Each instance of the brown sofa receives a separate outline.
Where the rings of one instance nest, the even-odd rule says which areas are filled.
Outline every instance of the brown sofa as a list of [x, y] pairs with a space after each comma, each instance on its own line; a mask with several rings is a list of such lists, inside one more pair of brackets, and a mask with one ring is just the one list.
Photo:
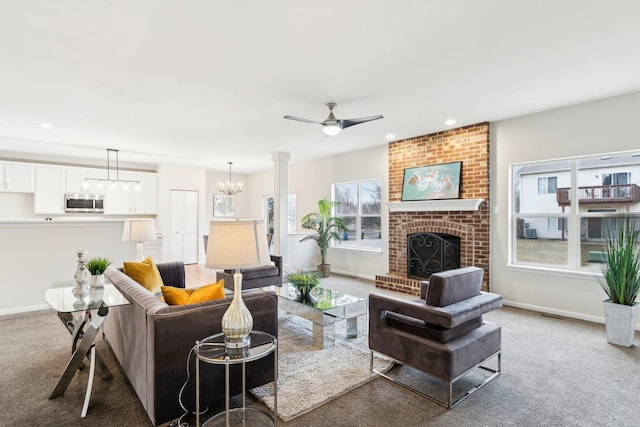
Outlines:
[[[190, 352], [196, 341], [221, 331], [221, 318], [231, 302], [232, 294], [227, 298], [182, 306], [169, 306], [118, 269], [109, 268], [105, 274], [107, 279], [116, 286], [132, 304], [111, 309], [104, 323], [104, 333], [113, 351], [154, 425], [159, 425], [178, 418], [183, 412], [178, 400], [179, 392], [187, 377], [186, 362]], [[255, 329], [277, 336], [277, 297], [275, 293], [258, 290], [243, 293], [243, 299], [253, 316]], [[201, 363], [201, 402], [203, 406], [224, 399], [224, 368]], [[246, 383], [248, 389], [273, 381], [273, 355], [247, 364]], [[165, 285], [185, 288], [184, 266], [181, 262], [157, 263]], [[194, 355], [190, 363], [191, 379], [182, 396], [183, 402], [190, 411], [195, 410]], [[240, 366], [234, 365], [231, 370], [231, 395], [241, 393], [241, 375]]]

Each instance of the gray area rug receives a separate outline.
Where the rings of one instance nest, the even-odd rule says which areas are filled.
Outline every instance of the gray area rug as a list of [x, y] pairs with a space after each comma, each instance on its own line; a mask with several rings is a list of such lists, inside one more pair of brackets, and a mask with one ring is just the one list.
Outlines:
[[[313, 347], [312, 322], [293, 315], [279, 312], [279, 338], [278, 342], [279, 360], [278, 397], [278, 417], [285, 421], [289, 421], [318, 407], [375, 378], [376, 374], [370, 372], [370, 354], [368, 349], [367, 324], [366, 314], [358, 318], [358, 338], [345, 339], [345, 320], [335, 324], [335, 346], [327, 346], [325, 337], [325, 349]], [[254, 395], [273, 411], [273, 382], [264, 386], [250, 390]], [[374, 368], [385, 371], [392, 367], [391, 361], [377, 356], [374, 360]]]

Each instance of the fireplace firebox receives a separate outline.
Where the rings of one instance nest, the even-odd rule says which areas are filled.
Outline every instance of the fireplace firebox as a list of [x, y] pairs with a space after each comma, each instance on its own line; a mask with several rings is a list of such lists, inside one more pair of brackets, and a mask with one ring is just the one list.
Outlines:
[[460, 238], [454, 235], [437, 233], [415, 233], [407, 236], [407, 277], [420, 280], [428, 279], [434, 273], [448, 270], [460, 267]]

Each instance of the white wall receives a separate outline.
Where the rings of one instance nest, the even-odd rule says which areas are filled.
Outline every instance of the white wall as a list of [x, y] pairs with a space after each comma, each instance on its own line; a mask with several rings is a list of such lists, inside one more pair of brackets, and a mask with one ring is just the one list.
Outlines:
[[44, 298], [45, 290], [58, 281], [72, 280], [77, 267], [75, 250], [88, 249], [88, 257], [101, 256], [106, 257], [113, 261], [115, 266], [122, 266], [123, 261], [136, 259], [136, 242], [122, 242], [123, 220], [112, 220], [99, 224], [86, 224], [72, 223], [54, 220], [46, 223], [28, 224], [24, 223], [0, 224], [0, 281], [0, 290], [3, 296], [0, 300], [0, 315], [32, 309], [42, 309], [48, 307]]
[[595, 278], [588, 274], [573, 273], [567, 274], [530, 268], [508, 266], [509, 238], [509, 183], [510, 165], [515, 163], [638, 149], [637, 120], [640, 115], [640, 92], [492, 123], [491, 128], [491, 199], [494, 205], [491, 226], [491, 290], [502, 294], [505, 302], [517, 306], [599, 322], [603, 321], [602, 301], [606, 296]]
[[[297, 202], [296, 216], [297, 232], [303, 233], [308, 231], [301, 228], [300, 220], [305, 214], [317, 211], [317, 200], [331, 197], [331, 184], [345, 182], [380, 178], [382, 182], [382, 201], [388, 203], [388, 145], [385, 143], [376, 147], [303, 163], [295, 163], [295, 155], [289, 165], [288, 193], [295, 193]], [[376, 274], [384, 274], [388, 272], [388, 242], [383, 240], [382, 253], [375, 253], [344, 249], [329, 249], [328, 261], [332, 266], [332, 271], [370, 279], [374, 279]], [[273, 170], [248, 175], [247, 192], [249, 203], [246, 214], [250, 217], [263, 218], [262, 198], [274, 193], [274, 177]], [[311, 268], [320, 262], [320, 256], [316, 246], [312, 259], [304, 261], [297, 257], [295, 262], [303, 264], [302, 268]], [[305, 252], [306, 243], [296, 244], [295, 239], [289, 239], [288, 252], [295, 251]], [[382, 228], [383, 236], [388, 234], [388, 210], [383, 207]]]

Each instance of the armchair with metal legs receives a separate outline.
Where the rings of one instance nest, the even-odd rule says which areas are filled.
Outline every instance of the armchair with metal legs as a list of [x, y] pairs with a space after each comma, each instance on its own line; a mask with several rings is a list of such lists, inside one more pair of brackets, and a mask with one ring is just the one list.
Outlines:
[[[466, 267], [433, 274], [428, 282], [422, 282], [420, 299], [413, 301], [376, 294], [369, 295], [369, 344], [372, 360], [374, 352], [384, 355], [425, 373], [445, 383], [448, 388], [446, 401], [441, 400], [428, 393], [402, 383], [389, 374], [375, 371], [371, 363], [372, 371], [445, 407], [450, 409], [501, 373], [501, 329], [499, 325], [483, 321], [482, 314], [500, 307], [502, 303], [502, 296], [480, 291], [484, 271], [476, 267]], [[483, 377], [482, 382], [458, 396], [453, 396], [453, 384], [476, 368], [488, 371], [489, 375]], [[497, 368], [486, 366], [486, 361], [497, 357]]]

